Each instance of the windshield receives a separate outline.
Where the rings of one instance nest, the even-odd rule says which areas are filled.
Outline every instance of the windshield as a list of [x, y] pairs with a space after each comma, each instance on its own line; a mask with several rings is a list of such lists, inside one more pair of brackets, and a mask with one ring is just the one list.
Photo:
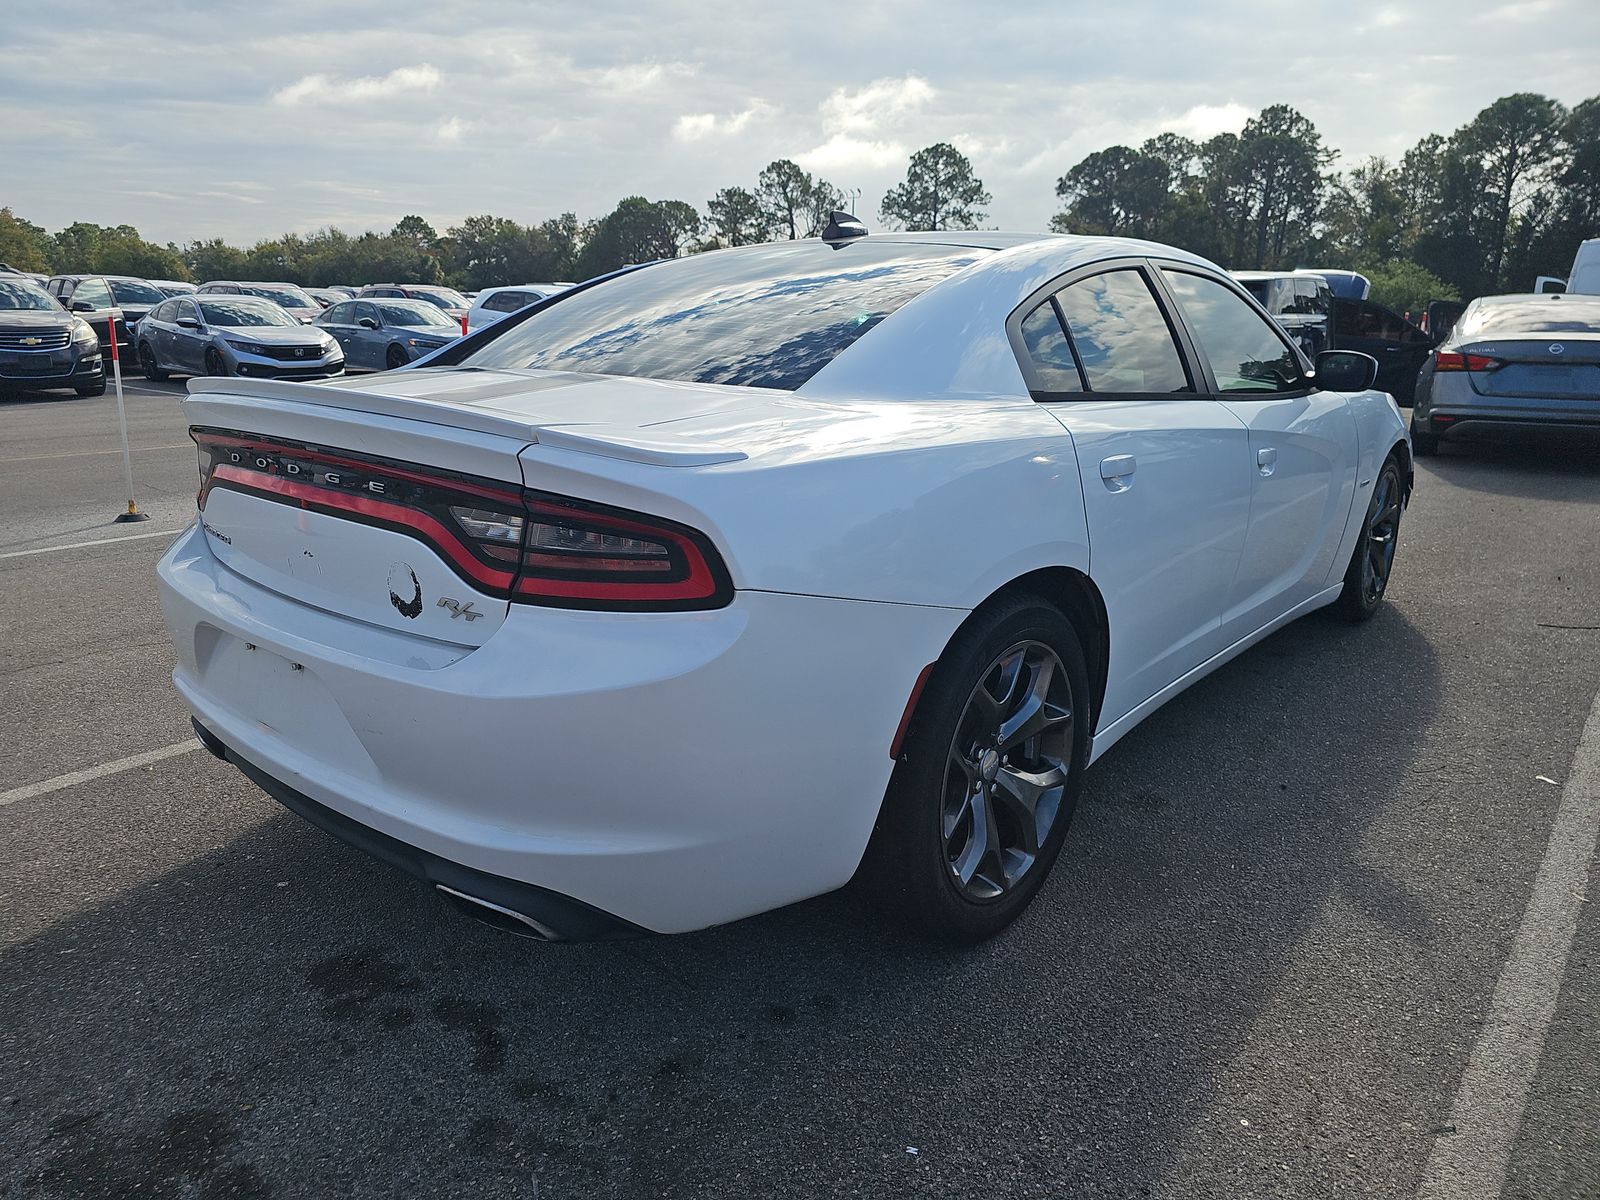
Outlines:
[[143, 281], [110, 279], [108, 282], [117, 305], [153, 305], [161, 303], [166, 297], [160, 290]]
[[1491, 304], [1479, 303], [1463, 315], [1454, 330], [1454, 340], [1458, 342], [1509, 334], [1581, 333], [1600, 333], [1600, 300], [1576, 298], [1570, 293], [1557, 300], [1542, 296]]
[[268, 299], [283, 307], [300, 309], [320, 307], [307, 295], [298, 289], [269, 287], [258, 285], [241, 285], [241, 290], [251, 295]]
[[446, 326], [458, 332], [459, 327], [455, 321], [444, 314], [440, 308], [421, 300], [384, 300], [374, 302], [379, 310], [385, 325], [409, 327], [435, 327]]
[[470, 303], [465, 297], [451, 289], [440, 287], [410, 288], [409, 291], [416, 293], [416, 298], [425, 300], [439, 307], [463, 309], [470, 307]]
[[926, 289], [978, 259], [983, 252], [950, 246], [867, 241], [833, 247], [821, 242], [803, 241], [706, 253], [650, 266], [573, 292], [519, 322], [462, 361], [467, 366], [552, 369], [696, 382], [796, 389], [872, 327]]
[[29, 283], [18, 280], [0, 278], [0, 310], [25, 310], [62, 311], [59, 303], [42, 290]]
[[201, 309], [205, 323], [209, 326], [230, 327], [267, 326], [297, 326], [298, 322], [273, 305], [235, 300], [207, 300], [201, 302]]

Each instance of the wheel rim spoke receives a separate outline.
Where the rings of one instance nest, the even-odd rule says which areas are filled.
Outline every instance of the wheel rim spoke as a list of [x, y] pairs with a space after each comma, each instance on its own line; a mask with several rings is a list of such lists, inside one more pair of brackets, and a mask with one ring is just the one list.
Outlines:
[[1074, 753], [1075, 737], [1071, 684], [1053, 648], [1031, 640], [1012, 647], [993, 661], [973, 690], [958, 724], [948, 761], [940, 831], [952, 879], [965, 895], [978, 902], [996, 899], [1015, 886], [1034, 865], [1059, 816]]

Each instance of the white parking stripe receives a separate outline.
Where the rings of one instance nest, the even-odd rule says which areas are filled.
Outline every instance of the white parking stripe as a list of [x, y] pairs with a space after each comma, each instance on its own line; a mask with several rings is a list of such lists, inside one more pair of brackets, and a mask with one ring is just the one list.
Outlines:
[[201, 748], [197, 739], [190, 739], [182, 742], [56, 777], [0, 793], [0, 808], [16, 803], [177, 756]]
[[1420, 1200], [1492, 1200], [1502, 1194], [1509, 1161], [1558, 997], [1600, 834], [1600, 699], [1597, 695], [1582, 734], [1542, 862], [1509, 959], [1499, 979], [1483, 1029], [1458, 1089], [1450, 1120], [1455, 1132], [1439, 1137], [1429, 1158], [1417, 1194]]
[[115, 537], [90, 540], [62, 545], [36, 548], [0, 553], [0, 560], [121, 542], [161, 537], [171, 537], [182, 533], [183, 529], [165, 530], [123, 535]]

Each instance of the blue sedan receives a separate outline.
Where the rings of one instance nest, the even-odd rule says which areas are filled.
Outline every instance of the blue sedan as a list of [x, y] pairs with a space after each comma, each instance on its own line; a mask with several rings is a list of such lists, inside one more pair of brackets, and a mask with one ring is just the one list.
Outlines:
[[343, 348], [347, 367], [381, 370], [398, 368], [439, 348], [461, 335], [461, 326], [432, 304], [419, 300], [383, 298], [350, 300], [335, 304], [317, 317], [313, 323], [330, 333]]

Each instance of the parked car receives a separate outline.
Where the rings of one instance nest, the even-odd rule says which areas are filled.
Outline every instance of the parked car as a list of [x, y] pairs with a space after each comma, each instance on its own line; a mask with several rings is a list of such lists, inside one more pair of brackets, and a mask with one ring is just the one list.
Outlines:
[[448, 287], [424, 285], [373, 284], [361, 289], [357, 298], [402, 298], [420, 300], [433, 304], [457, 322], [459, 331], [460, 322], [467, 317], [471, 307], [470, 302], [458, 292]]
[[49, 277], [45, 274], [21, 270], [5, 263], [0, 263], [0, 274], [19, 276], [42, 287], [47, 282]]
[[80, 396], [102, 395], [107, 387], [99, 340], [92, 327], [82, 317], [64, 311], [59, 301], [20, 273], [0, 273], [0, 383], [9, 387], [30, 389], [71, 388]]
[[126, 276], [111, 276], [95, 274], [70, 274], [50, 277], [45, 289], [57, 298], [64, 307], [81, 316], [94, 328], [102, 346], [109, 352], [112, 328], [115, 327], [119, 356], [129, 356], [130, 364], [134, 345], [133, 335], [138, 323], [148, 311], [165, 298], [159, 290], [144, 280]]
[[1332, 293], [1326, 281], [1319, 276], [1294, 272], [1234, 271], [1233, 275], [1291, 336], [1310, 358], [1332, 346], [1331, 333]]
[[253, 296], [210, 294], [171, 298], [155, 308], [139, 326], [137, 358], [148, 379], [159, 382], [171, 373], [198, 375], [315, 380], [343, 374], [344, 355], [336, 340], [319, 328], [306, 326], [274, 302]]
[[467, 323], [469, 332], [490, 324], [506, 315], [572, 287], [570, 283], [546, 283], [494, 287], [485, 289], [478, 293], [468, 312]]
[[1388, 307], [1372, 301], [1334, 298], [1332, 344], [1334, 348], [1371, 354], [1379, 363], [1377, 387], [1390, 393], [1403, 405], [1411, 404], [1420, 370], [1439, 340]]
[[336, 338], [344, 352], [348, 366], [379, 370], [401, 367], [444, 346], [461, 335], [460, 325], [434, 305], [422, 300], [373, 298], [342, 301], [324, 312], [315, 323]]
[[417, 875], [481, 918], [539, 937], [590, 937], [697, 929], [830, 891], [862, 869], [889, 904], [940, 936], [965, 941], [996, 933], [1026, 907], [1061, 849], [1088, 765], [1173, 695], [1296, 617], [1328, 604], [1359, 621], [1382, 604], [1411, 473], [1404, 422], [1366, 355], [1329, 351], [1312, 363], [1240, 286], [1204, 259], [1143, 241], [989, 233], [854, 235], [836, 218], [828, 239], [726, 249], [624, 270], [510, 317], [403, 373], [318, 387], [197, 380], [184, 404], [202, 455], [201, 520], [174, 543], [159, 565], [161, 603], [179, 655], [174, 678], [206, 746], [316, 825]]
[[259, 297], [274, 302], [298, 321], [309, 324], [322, 310], [321, 305], [296, 284], [278, 282], [240, 281], [211, 281], [198, 286], [197, 295], [243, 295]]
[[161, 280], [147, 280], [167, 297], [182, 295], [195, 294], [198, 285], [183, 281]]
[[303, 290], [314, 299], [323, 310], [347, 298], [344, 292], [329, 288], [322, 288], [308, 287]]
[[1589, 295], [1600, 294], [1600, 237], [1582, 241], [1577, 251], [1567, 280], [1566, 289], [1568, 293], [1576, 293]]
[[1421, 370], [1411, 420], [1411, 436], [1417, 455], [1435, 454], [1442, 441], [1544, 432], [1600, 434], [1600, 298], [1571, 293], [1548, 295], [1521, 294], [1480, 297], [1470, 303], [1448, 336]]
[[346, 285], [327, 285], [327, 290], [340, 293], [345, 297], [354, 298], [357, 293], [357, 288]]

